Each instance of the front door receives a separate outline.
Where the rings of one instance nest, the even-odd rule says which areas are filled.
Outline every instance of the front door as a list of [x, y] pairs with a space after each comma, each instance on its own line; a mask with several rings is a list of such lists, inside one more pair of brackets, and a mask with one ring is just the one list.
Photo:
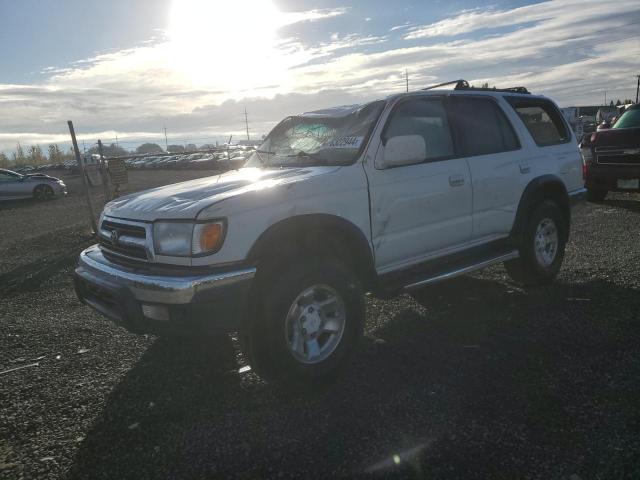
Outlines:
[[[383, 273], [408, 266], [430, 257], [456, 249], [470, 240], [472, 225], [472, 189], [469, 169], [465, 160], [456, 156], [444, 98], [426, 96], [403, 99], [393, 109], [381, 133], [381, 141], [373, 162], [369, 161], [365, 167], [369, 183], [371, 207], [372, 237], [378, 273]], [[426, 148], [426, 157], [413, 164], [400, 166], [386, 165], [383, 161], [387, 141], [394, 136], [417, 136], [423, 137]]]

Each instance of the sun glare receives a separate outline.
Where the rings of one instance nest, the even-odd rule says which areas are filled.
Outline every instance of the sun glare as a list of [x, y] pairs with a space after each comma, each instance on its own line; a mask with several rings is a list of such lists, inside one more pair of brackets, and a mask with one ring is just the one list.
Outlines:
[[284, 21], [284, 16], [270, 0], [174, 0], [171, 6], [168, 30], [170, 57], [175, 69], [188, 81], [197, 86], [214, 86], [231, 92], [255, 88], [270, 82], [278, 81], [278, 75], [282, 73], [282, 58], [275, 47], [277, 39], [277, 31]]

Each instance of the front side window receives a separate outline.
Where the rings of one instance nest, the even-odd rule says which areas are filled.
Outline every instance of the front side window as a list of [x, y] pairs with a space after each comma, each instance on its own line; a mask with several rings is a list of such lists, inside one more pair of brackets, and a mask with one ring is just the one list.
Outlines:
[[259, 148], [250, 158], [246, 165], [250, 167], [276, 167], [326, 165], [346, 165], [354, 162], [363, 148], [385, 105], [385, 101], [376, 101], [352, 110], [329, 109], [321, 112], [289, 117], [284, 120], [273, 129]]
[[454, 148], [447, 113], [442, 99], [436, 98], [432, 99], [413, 99], [402, 102], [394, 111], [384, 133], [384, 138], [388, 139], [395, 136], [418, 135], [424, 138], [426, 149], [426, 160], [432, 160], [448, 158], [454, 156]]
[[455, 97], [451, 99], [451, 117], [456, 126], [461, 145], [463, 156], [471, 156], [491, 154], [516, 150], [520, 148], [519, 142], [509, 121], [498, 105], [493, 101], [487, 98]]
[[560, 114], [553, 104], [545, 100], [531, 99], [523, 99], [519, 97], [508, 97], [507, 99], [523, 122], [536, 143], [540, 146], [546, 146], [568, 142], [570, 139], [570, 134]]
[[625, 111], [612, 127], [615, 129], [640, 127], [640, 108], [635, 108], [633, 109], [629, 109]]

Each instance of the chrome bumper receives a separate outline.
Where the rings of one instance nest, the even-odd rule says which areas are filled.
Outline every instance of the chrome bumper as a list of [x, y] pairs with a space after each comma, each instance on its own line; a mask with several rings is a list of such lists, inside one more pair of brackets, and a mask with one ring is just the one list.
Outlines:
[[129, 289], [137, 301], [165, 304], [188, 304], [198, 295], [205, 294], [210, 290], [229, 286], [252, 279], [256, 273], [256, 268], [250, 268], [227, 272], [204, 275], [186, 276], [169, 276], [147, 275], [126, 271], [105, 259], [98, 247], [95, 245], [83, 251], [80, 256], [76, 274], [90, 282], [101, 278]]
[[110, 262], [102, 253], [98, 246], [94, 245], [81, 253], [74, 275], [74, 284], [77, 296], [80, 300], [100, 313], [135, 333], [186, 334], [218, 333], [238, 330], [246, 306], [249, 301], [252, 281], [257, 269], [249, 268], [197, 275], [152, 275]]

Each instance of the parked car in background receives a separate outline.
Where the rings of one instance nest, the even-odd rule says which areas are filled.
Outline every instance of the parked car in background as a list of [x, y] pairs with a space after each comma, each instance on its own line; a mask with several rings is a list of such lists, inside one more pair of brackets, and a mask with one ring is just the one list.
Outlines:
[[35, 174], [21, 174], [10, 170], [0, 169], [0, 200], [12, 200], [30, 198], [34, 198], [40, 200], [46, 200], [66, 195], [67, 191], [66, 186], [62, 180], [41, 173]]
[[602, 128], [590, 135], [585, 135], [580, 145], [584, 161], [585, 175], [585, 183], [587, 190], [587, 198], [591, 201], [603, 201], [609, 191], [640, 191], [640, 104], [629, 106], [610, 128]]
[[333, 108], [289, 117], [280, 122], [248, 160], [245, 168], [121, 197], [106, 204], [99, 223], [99, 243], [82, 252], [74, 275], [77, 294], [84, 303], [135, 332], [202, 335], [238, 331], [251, 367], [265, 379], [294, 383], [333, 376], [352, 351], [362, 331], [365, 312], [364, 291], [384, 297], [402, 292], [414, 293], [425, 286], [502, 262], [514, 280], [527, 286], [552, 283], [561, 268], [570, 228], [572, 203], [584, 196], [581, 158], [574, 135], [553, 101], [520, 88], [499, 90], [475, 89], [460, 80], [453, 91], [432, 89], [393, 96], [366, 104]]

